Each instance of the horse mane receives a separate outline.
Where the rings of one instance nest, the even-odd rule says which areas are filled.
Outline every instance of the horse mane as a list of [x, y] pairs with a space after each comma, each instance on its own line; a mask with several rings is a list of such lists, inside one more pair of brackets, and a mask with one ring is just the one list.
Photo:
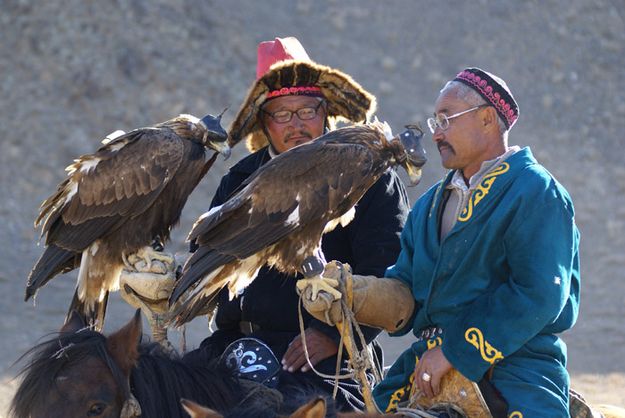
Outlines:
[[158, 343], [141, 344], [139, 349], [140, 357], [137, 365], [132, 371], [130, 379], [131, 391], [140, 403], [144, 416], [149, 417], [153, 416], [184, 417], [188, 416], [181, 411], [180, 398], [190, 399], [220, 412], [226, 411], [243, 399], [242, 385], [229, 369], [215, 361], [201, 361], [196, 358], [192, 360], [172, 356], [164, 352]]

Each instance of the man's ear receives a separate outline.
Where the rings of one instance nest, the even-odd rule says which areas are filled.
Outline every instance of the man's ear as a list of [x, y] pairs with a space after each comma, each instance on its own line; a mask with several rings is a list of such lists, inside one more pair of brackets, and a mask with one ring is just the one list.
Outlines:
[[499, 129], [498, 120], [498, 115], [496, 110], [493, 106], [489, 106], [482, 109], [481, 115], [480, 115], [482, 123], [485, 128], [492, 129]]

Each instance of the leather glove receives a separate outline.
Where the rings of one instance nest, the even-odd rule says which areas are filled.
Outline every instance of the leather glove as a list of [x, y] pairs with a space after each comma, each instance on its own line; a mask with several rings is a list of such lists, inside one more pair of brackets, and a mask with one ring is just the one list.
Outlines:
[[161, 314], [169, 311], [169, 305], [168, 300], [174, 285], [175, 281], [176, 260], [172, 254], [164, 252], [155, 252], [159, 257], [150, 257], [149, 259], [133, 254], [127, 257], [127, 263], [120, 276], [120, 292], [123, 299], [132, 306], [143, 309], [146, 304], [150, 311]]
[[[324, 272], [321, 276], [325, 284], [316, 289], [312, 281], [316, 279], [309, 280], [303, 279], [298, 282], [297, 286], [302, 295], [303, 304], [307, 311], [314, 317], [330, 325], [334, 325], [342, 319], [340, 298], [345, 296], [340, 293], [339, 281], [345, 281], [352, 276], [353, 284], [353, 292], [351, 308], [355, 315], [356, 320], [361, 324], [384, 329], [389, 332], [394, 332], [404, 327], [411, 318], [415, 308], [415, 302], [409, 287], [401, 281], [394, 279], [371, 276], [352, 275], [350, 266], [333, 260], [325, 266]], [[327, 292], [324, 287], [330, 287], [334, 291]], [[338, 298], [335, 292], [339, 293]]]

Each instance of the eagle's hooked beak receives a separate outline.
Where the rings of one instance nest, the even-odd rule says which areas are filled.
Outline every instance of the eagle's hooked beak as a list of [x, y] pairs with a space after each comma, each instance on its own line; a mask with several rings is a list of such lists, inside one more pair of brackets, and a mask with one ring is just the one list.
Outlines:
[[408, 162], [406, 165], [406, 170], [409, 177], [410, 185], [413, 186], [417, 185], [420, 181], [422, 176], [422, 169], [414, 166]]
[[399, 139], [404, 149], [406, 159], [402, 165], [403, 165], [406, 170], [410, 180], [411, 185], [416, 185], [420, 182], [422, 175], [422, 168], [425, 164], [427, 160], [425, 151], [420, 142], [420, 141], [423, 136], [423, 131], [418, 125], [407, 125], [406, 130], [399, 135]]
[[227, 141], [219, 142], [212, 142], [211, 140], [211, 147], [224, 156], [224, 160], [226, 160], [230, 157], [231, 153], [231, 149]]

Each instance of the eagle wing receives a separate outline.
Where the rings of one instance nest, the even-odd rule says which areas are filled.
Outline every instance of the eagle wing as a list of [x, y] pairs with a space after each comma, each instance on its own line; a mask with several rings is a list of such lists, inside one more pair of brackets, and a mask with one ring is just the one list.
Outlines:
[[373, 168], [373, 156], [368, 147], [358, 144], [321, 143], [315, 142], [292, 149], [283, 155], [289, 158], [275, 159], [266, 165], [245, 188], [212, 214], [195, 225], [188, 238], [197, 238], [200, 246], [207, 245], [238, 258], [244, 258], [272, 244], [302, 226], [316, 220], [330, 220], [339, 217], [353, 206], [353, 201], [347, 208], [342, 207], [355, 188], [367, 181]]
[[[338, 142], [332, 137], [299, 146], [275, 158], [257, 171], [250, 179], [244, 188], [222, 205], [214, 208], [198, 220], [189, 235], [189, 239], [196, 239], [200, 248], [188, 261], [172, 295], [172, 302], [193, 285], [219, 267], [236, 259], [242, 260], [255, 254], [296, 231], [314, 222], [319, 222], [321, 232], [328, 221], [338, 218], [350, 209], [374, 181], [376, 165], [373, 151], [366, 144]], [[311, 240], [318, 242], [320, 237], [310, 236]]]
[[[111, 140], [92, 154], [80, 156], [68, 169], [68, 176], [59, 186], [56, 193], [43, 203], [35, 225], [42, 223], [42, 236], [46, 234], [46, 248], [29, 275], [26, 290], [26, 300], [56, 275], [74, 269], [82, 262], [78, 281], [85, 281], [87, 266], [97, 262], [100, 270], [106, 271], [106, 279], [98, 279], [102, 283], [115, 283], [115, 269], [119, 267], [110, 263], [119, 259], [119, 255], [108, 250], [97, 251], [99, 240], [116, 230], [128, 220], [137, 217], [149, 208], [180, 167], [183, 158], [185, 146], [182, 140], [169, 129], [144, 128], [135, 130]], [[84, 261], [84, 251], [93, 245], [92, 252]], [[92, 283], [91, 287], [99, 287]]]
[[47, 234], [46, 244], [53, 243], [68, 250], [81, 251], [97, 239], [119, 226], [125, 219], [139, 216], [151, 205], [175, 174], [183, 160], [184, 148], [183, 140], [176, 136], [172, 131], [155, 128], [142, 128], [121, 136], [101, 147], [96, 153], [82, 156], [68, 168], [69, 174], [67, 179], [59, 185], [57, 192], [43, 203], [36, 225], [43, 221], [42, 234]]

